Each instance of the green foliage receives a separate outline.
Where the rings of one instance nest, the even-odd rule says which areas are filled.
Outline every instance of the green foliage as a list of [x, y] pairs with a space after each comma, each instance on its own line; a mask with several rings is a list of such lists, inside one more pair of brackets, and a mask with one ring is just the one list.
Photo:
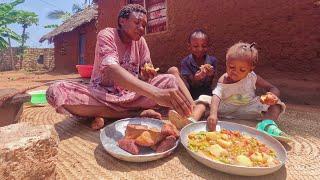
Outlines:
[[0, 50], [3, 49], [7, 48], [8, 46], [7, 38], [9, 38], [13, 39], [18, 42], [21, 42], [22, 39], [21, 36], [20, 36], [10, 29], [5, 26], [0, 26]]
[[[72, 15], [80, 12], [87, 7], [93, 2], [89, 0], [84, 0], [82, 4], [73, 4], [72, 9], [72, 13], [70, 12], [59, 10], [54, 10], [48, 13], [47, 17], [50, 19], [60, 19], [64, 22], [72, 16]], [[51, 27], [53, 26], [49, 25], [45, 28], [53, 28]]]
[[[25, 0], [14, 0], [13, 2], [7, 3], [0, 3], [0, 50], [8, 47], [7, 37], [8, 38], [13, 39], [18, 42], [22, 42], [22, 47], [24, 43], [27, 38], [27, 33], [26, 35], [25, 29], [33, 24], [37, 24], [38, 22], [38, 17], [35, 13], [26, 11], [18, 10], [13, 9], [18, 5], [25, 2], [23, 1]], [[7, 25], [17, 23], [22, 25], [23, 30], [23, 34], [20, 36], [9, 28], [8, 29]]]
[[51, 12], [46, 16], [50, 19], [62, 19], [62, 21], [64, 21], [71, 17], [72, 15], [71, 13], [60, 10], [55, 10]]
[[18, 13], [16, 17], [16, 23], [21, 24], [24, 28], [24, 26], [28, 27], [34, 24], [37, 25], [39, 20], [38, 19], [38, 15], [33, 12], [31, 12], [19, 10], [18, 12], [17, 10]]
[[44, 28], [56, 28], [60, 25], [54, 24], [50, 24], [52, 25], [45, 25]]

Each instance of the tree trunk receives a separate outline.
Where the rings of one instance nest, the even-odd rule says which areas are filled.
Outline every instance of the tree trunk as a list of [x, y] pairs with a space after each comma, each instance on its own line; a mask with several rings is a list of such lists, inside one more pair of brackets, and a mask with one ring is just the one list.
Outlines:
[[21, 26], [23, 27], [22, 38], [21, 48], [20, 61], [20, 69], [22, 69], [22, 65], [24, 52], [25, 37], [25, 35], [26, 31], [25, 33], [27, 26], [25, 25]]
[[15, 70], [15, 63], [13, 58], [13, 54], [12, 50], [11, 41], [10, 37], [8, 35], [8, 41], [10, 54], [11, 64], [12, 70]]

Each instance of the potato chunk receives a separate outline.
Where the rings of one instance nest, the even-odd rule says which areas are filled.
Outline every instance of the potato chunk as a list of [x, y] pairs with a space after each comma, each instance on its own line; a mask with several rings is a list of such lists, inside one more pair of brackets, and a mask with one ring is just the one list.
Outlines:
[[236, 158], [237, 164], [239, 165], [246, 166], [250, 167], [253, 166], [253, 162], [247, 157], [243, 155], [238, 155]]
[[205, 149], [213, 155], [213, 156], [218, 157], [222, 156], [223, 155], [227, 155], [228, 153], [226, 150], [219, 145], [217, 144], [213, 144], [215, 145], [212, 145]]
[[232, 142], [231, 141], [221, 140], [223, 139], [218, 139], [217, 142], [219, 145], [225, 148], [227, 148], [231, 146], [232, 144]]

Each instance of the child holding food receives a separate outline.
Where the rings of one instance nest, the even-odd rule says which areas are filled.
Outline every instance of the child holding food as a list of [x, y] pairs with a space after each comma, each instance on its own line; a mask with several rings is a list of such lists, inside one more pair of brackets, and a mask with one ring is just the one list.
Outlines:
[[[206, 110], [206, 106], [210, 105], [210, 114], [207, 119], [208, 127], [211, 131], [215, 130], [218, 117], [248, 119], [266, 119], [277, 120], [279, 116], [285, 109], [285, 104], [279, 100], [280, 91], [273, 85], [255, 73], [254, 70], [258, 61], [258, 52], [255, 47], [255, 43], [250, 44], [241, 42], [239, 42], [229, 48], [226, 55], [226, 73], [219, 78], [217, 85], [212, 92], [212, 96], [205, 95], [201, 95], [197, 101], [196, 99], [196, 105], [193, 111], [191, 118], [197, 121], [202, 118]], [[172, 122], [180, 128], [184, 126], [188, 121], [184, 118], [180, 118], [180, 121]], [[267, 93], [261, 97], [255, 95], [256, 88], [261, 88], [267, 91]]]
[[210, 95], [212, 90], [212, 83], [216, 70], [217, 59], [213, 56], [208, 55], [208, 51], [209, 39], [207, 34], [203, 30], [199, 29], [192, 32], [189, 37], [188, 42], [188, 47], [191, 52], [191, 54], [184, 58], [181, 62], [181, 75], [193, 98], [197, 99], [201, 94]]

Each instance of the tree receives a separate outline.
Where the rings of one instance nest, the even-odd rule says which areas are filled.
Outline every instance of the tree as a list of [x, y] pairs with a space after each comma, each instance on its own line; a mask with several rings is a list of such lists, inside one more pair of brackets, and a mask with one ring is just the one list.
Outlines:
[[[55, 19], [53, 20], [61, 19], [63, 23], [64, 22], [72, 16], [72, 15], [80, 12], [89, 6], [94, 2], [89, 0], [83, 0], [85, 1], [81, 4], [73, 4], [72, 8], [72, 12], [70, 12], [59, 10], [54, 10], [48, 13], [47, 17], [50, 19]], [[43, 26], [46, 28], [55, 28], [59, 26], [60, 25], [54, 24], [49, 25]]]
[[[20, 4], [25, 2], [23, 1], [25, 0], [14, 0], [13, 2], [9, 3], [0, 3], [0, 50], [4, 49], [9, 47], [11, 51], [11, 47], [10, 40], [13, 39], [19, 43], [21, 43], [20, 50], [21, 54], [20, 63], [20, 68], [22, 65], [22, 59], [23, 51], [25, 48], [25, 43], [28, 37], [26, 31], [27, 28], [33, 24], [37, 24], [38, 22], [38, 17], [35, 13], [21, 10], [15, 10], [15, 7]], [[20, 36], [9, 28], [8, 27], [9, 24], [15, 24], [13, 23], [18, 23], [22, 25], [23, 31], [22, 35]], [[12, 57], [12, 53], [11, 56], [11, 60], [13, 61]], [[7, 38], [8, 40], [5, 39]]]
[[[13, 39], [17, 41], [17, 42], [21, 42], [21, 37], [16, 33], [9, 28], [8, 27], [7, 25], [15, 23], [17, 19], [16, 19], [19, 12], [15, 10], [14, 11], [15, 6], [24, 2], [24, 0], [16, 0], [10, 3], [0, 3], [0, 50], [7, 48], [9, 44], [8, 41], [10, 41], [10, 39]], [[10, 38], [9, 39], [7, 42], [6, 38]]]
[[17, 18], [16, 16], [16, 21], [17, 23], [22, 25], [23, 31], [21, 36], [21, 40], [20, 53], [20, 69], [22, 68], [23, 54], [24, 51], [26, 47], [25, 48], [25, 43], [28, 38], [29, 38], [26, 32], [26, 29], [30, 26], [34, 24], [37, 25], [38, 23], [38, 15], [33, 12], [21, 11], [17, 11], [19, 12]]

